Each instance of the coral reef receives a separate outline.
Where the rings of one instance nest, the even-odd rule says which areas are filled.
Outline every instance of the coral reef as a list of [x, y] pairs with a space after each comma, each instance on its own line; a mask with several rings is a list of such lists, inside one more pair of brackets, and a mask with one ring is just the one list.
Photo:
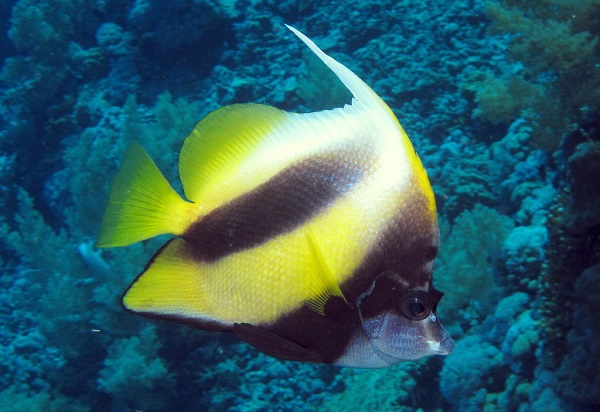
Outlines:
[[[0, 409], [10, 411], [226, 410], [231, 411], [290, 410], [401, 410], [406, 411], [471, 410], [594, 411], [599, 405], [600, 368], [590, 360], [600, 357], [598, 268], [600, 263], [600, 138], [599, 1], [572, 2], [556, 0], [479, 0], [443, 2], [350, 1], [132, 0], [6, 0], [0, 8], [2, 69], [0, 73], [0, 295]], [[319, 110], [347, 103], [350, 99], [291, 38], [283, 22], [299, 27], [335, 58], [352, 68], [387, 101], [408, 133], [429, 174], [436, 196], [442, 236], [434, 283], [445, 294], [437, 313], [458, 341], [454, 354], [368, 371], [276, 361], [228, 337], [136, 318], [121, 311], [120, 294], [161, 244], [161, 239], [122, 249], [97, 250], [93, 247], [113, 175], [128, 144], [139, 140], [176, 188], [177, 153], [185, 136], [206, 113], [226, 104], [256, 101], [295, 111]]]
[[156, 332], [151, 324], [141, 330], [139, 336], [117, 339], [108, 348], [108, 354], [104, 361], [104, 366], [100, 372], [97, 380], [99, 389], [110, 394], [112, 398], [113, 408], [118, 409], [132, 405], [140, 409], [162, 409], [166, 407], [164, 396], [154, 390], [160, 387], [162, 391], [169, 390], [174, 381], [173, 377], [168, 371], [167, 364], [159, 357], [160, 344], [157, 340]]
[[583, 107], [597, 113], [600, 107], [600, 71], [597, 66], [599, 52], [597, 19], [600, 15], [597, 1], [583, 2], [550, 2], [542, 0], [526, 2], [508, 0], [499, 2], [488, 1], [485, 10], [493, 22], [493, 30], [503, 35], [510, 34], [510, 46], [507, 50], [509, 61], [517, 64], [513, 69], [499, 75], [486, 69], [481, 69], [472, 74], [466, 87], [474, 91], [478, 107], [474, 114], [495, 122], [505, 122], [520, 113], [537, 123], [534, 141], [537, 146], [549, 150], [557, 150], [562, 132], [567, 131], [573, 122], [580, 123], [583, 119]]
[[568, 158], [568, 167], [570, 171], [571, 179], [571, 195], [567, 204], [565, 214], [563, 218], [563, 223], [565, 227], [569, 232], [577, 234], [583, 234], [591, 229], [600, 225], [600, 186], [597, 184], [600, 178], [600, 142], [587, 142], [580, 144], [572, 155]]
[[[501, 351], [490, 343], [486, 342], [478, 335], [472, 335], [462, 339], [453, 356], [447, 359], [441, 372], [440, 389], [445, 398], [458, 410], [465, 411], [478, 411], [483, 409], [490, 394], [497, 392], [504, 386], [504, 381], [507, 376], [506, 365]], [[488, 381], [484, 388], [481, 384], [482, 380]]]
[[584, 271], [575, 283], [575, 309], [572, 315], [573, 323], [573, 328], [567, 335], [567, 346], [578, 350], [569, 351], [563, 359], [558, 370], [559, 379], [558, 392], [567, 399], [586, 404], [600, 404], [600, 395], [596, 389], [600, 384], [600, 371], [596, 362], [590, 361], [592, 359], [597, 359], [600, 354], [600, 348], [596, 342], [600, 332], [600, 265], [594, 265]]
[[[436, 265], [436, 286], [446, 293], [441, 310], [442, 317], [451, 329], [457, 326], [451, 324], [460, 320], [468, 320], [469, 324], [479, 323], [494, 304], [494, 268], [499, 260], [503, 243], [513, 227], [512, 219], [501, 215], [493, 209], [478, 204], [471, 210], [466, 210], [458, 216], [450, 229], [443, 230], [447, 227], [442, 225], [442, 246]], [[455, 335], [463, 331], [453, 330]], [[477, 238], [479, 242], [473, 242], [472, 238]]]

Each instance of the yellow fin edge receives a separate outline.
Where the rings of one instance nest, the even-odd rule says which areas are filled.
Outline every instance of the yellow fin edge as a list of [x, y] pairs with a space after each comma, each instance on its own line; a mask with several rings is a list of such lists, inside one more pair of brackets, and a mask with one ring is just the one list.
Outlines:
[[139, 143], [133, 142], [125, 154], [121, 167], [116, 176], [111, 191], [107, 207], [101, 226], [97, 247], [108, 247], [125, 246], [162, 234], [168, 234], [179, 235], [190, 225], [194, 212], [198, 210], [197, 206], [182, 199], [173, 189], [144, 149]]

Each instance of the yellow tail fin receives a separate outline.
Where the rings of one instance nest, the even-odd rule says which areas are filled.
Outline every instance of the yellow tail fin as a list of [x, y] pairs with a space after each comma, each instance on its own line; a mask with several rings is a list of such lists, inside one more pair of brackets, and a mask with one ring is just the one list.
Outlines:
[[173, 189], [144, 149], [137, 143], [133, 143], [127, 151], [124, 158], [120, 169], [115, 178], [101, 227], [97, 247], [104, 247], [126, 246], [136, 242], [162, 234], [180, 235], [189, 225], [197, 206], [182, 199]]

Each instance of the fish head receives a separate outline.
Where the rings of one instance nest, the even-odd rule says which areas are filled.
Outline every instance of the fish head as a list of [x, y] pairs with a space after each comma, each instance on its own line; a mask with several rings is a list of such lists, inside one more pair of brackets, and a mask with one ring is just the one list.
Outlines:
[[435, 289], [430, 282], [427, 288], [415, 289], [408, 289], [406, 282], [402, 282], [394, 272], [386, 271], [375, 280], [369, 289], [358, 298], [357, 303], [363, 330], [373, 350], [385, 363], [392, 364], [407, 360], [416, 360], [429, 355], [447, 355], [454, 349], [455, 343], [441, 323], [436, 313], [437, 305], [443, 294]]

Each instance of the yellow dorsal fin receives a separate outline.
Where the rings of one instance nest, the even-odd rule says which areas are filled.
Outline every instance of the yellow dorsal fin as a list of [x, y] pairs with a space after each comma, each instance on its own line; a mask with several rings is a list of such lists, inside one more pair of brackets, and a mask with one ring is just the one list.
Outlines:
[[313, 268], [307, 268], [312, 275], [317, 277], [317, 282], [311, 283], [316, 286], [312, 293], [314, 297], [304, 302], [309, 308], [323, 316], [325, 315], [325, 306], [330, 298], [336, 296], [341, 297], [345, 302], [346, 300], [341, 290], [327, 264], [318, 245], [315, 237], [309, 227], [306, 232], [306, 237], [308, 241], [310, 253], [314, 264]]
[[180, 235], [190, 223], [191, 216], [196, 208], [194, 204], [184, 201], [173, 189], [146, 152], [138, 143], [133, 143], [126, 152], [120, 169], [115, 178], [111, 191], [107, 208], [102, 222], [97, 247], [104, 247], [124, 246], [162, 234], [169, 234]]
[[[285, 121], [287, 117], [285, 112], [274, 107], [256, 104], [236, 104], [223, 107], [209, 114], [197, 124], [185, 141], [180, 154], [179, 167], [180, 176], [186, 197], [195, 202], [202, 202], [204, 206], [217, 194], [223, 193], [224, 185], [232, 184], [239, 187], [237, 171], [241, 164], [257, 151], [267, 138], [286, 139], [294, 135], [281, 133], [271, 134], [271, 130]], [[242, 193], [232, 193], [231, 197], [238, 196]], [[219, 201], [230, 200], [219, 197]]]

